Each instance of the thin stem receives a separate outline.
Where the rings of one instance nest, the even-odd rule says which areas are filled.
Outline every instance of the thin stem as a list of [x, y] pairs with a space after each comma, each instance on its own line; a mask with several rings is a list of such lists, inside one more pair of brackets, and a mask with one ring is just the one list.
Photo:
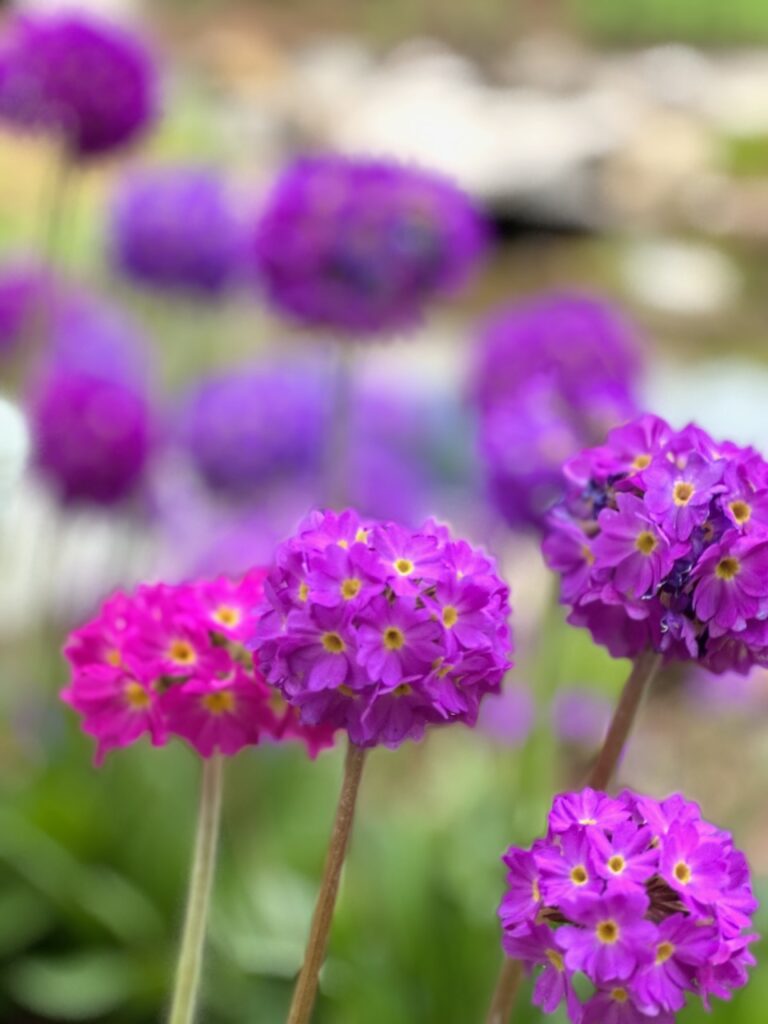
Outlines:
[[499, 975], [486, 1021], [486, 1024], [508, 1024], [511, 1013], [523, 975], [522, 965], [519, 961], [507, 958], [503, 962]]
[[597, 790], [603, 790], [608, 786], [631, 730], [639, 707], [646, 692], [660, 669], [662, 656], [652, 651], [646, 651], [638, 657], [625, 684], [600, 752], [589, 776], [588, 785]]
[[325, 454], [326, 464], [326, 480], [327, 500], [332, 507], [341, 508], [349, 501], [350, 463], [351, 446], [350, 440], [353, 400], [354, 366], [355, 353], [349, 342], [338, 342], [336, 346], [336, 358], [333, 400], [327, 450]]
[[309, 1024], [314, 1006], [318, 984], [319, 972], [325, 957], [329, 933], [338, 891], [340, 877], [353, 824], [356, 801], [363, 769], [366, 750], [349, 743], [346, 755], [341, 789], [322, 879], [313, 917], [303, 965], [296, 983], [286, 1024]]
[[[651, 651], [646, 651], [638, 657], [625, 684], [602, 747], [588, 779], [588, 785], [599, 790], [605, 789], [610, 781], [627, 740], [643, 697], [659, 670], [662, 660], [661, 655]], [[499, 974], [486, 1024], [508, 1024], [522, 976], [522, 967], [517, 960], [505, 959]]]
[[191, 1024], [194, 1020], [200, 981], [207, 921], [216, 857], [223, 785], [223, 759], [219, 754], [204, 761], [197, 827], [189, 886], [188, 899], [168, 1024]]

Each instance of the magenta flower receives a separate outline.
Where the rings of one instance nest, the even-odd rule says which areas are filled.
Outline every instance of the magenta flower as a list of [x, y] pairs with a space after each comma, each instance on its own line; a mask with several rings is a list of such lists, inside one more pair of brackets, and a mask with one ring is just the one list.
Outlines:
[[345, 727], [356, 746], [397, 745], [406, 738], [420, 738], [425, 726], [459, 720], [474, 725], [483, 694], [498, 693], [511, 649], [508, 619], [508, 592], [488, 558], [462, 541], [455, 542], [446, 528], [430, 520], [415, 532], [394, 524], [367, 522], [349, 510], [341, 513], [319, 512], [309, 515], [296, 536], [280, 546], [265, 584], [265, 600], [259, 610], [254, 647], [265, 675], [301, 713], [302, 721]]
[[164, 745], [172, 734], [182, 737], [205, 759], [218, 752], [228, 755], [264, 739], [277, 740], [295, 737], [304, 740], [311, 754], [333, 742], [333, 730], [324, 725], [317, 729], [299, 723], [295, 710], [267, 685], [242, 643], [243, 632], [252, 632], [252, 606], [262, 599], [264, 572], [257, 568], [238, 582], [221, 578], [193, 584], [141, 586], [133, 595], [118, 594], [106, 601], [96, 618], [71, 634], [64, 651], [72, 667], [72, 682], [60, 694], [83, 718], [83, 730], [97, 739], [97, 763], [112, 749], [129, 745], [147, 733], [155, 745]]
[[583, 971], [599, 985], [614, 979], [627, 980], [641, 965], [650, 960], [652, 944], [656, 936], [656, 928], [644, 918], [651, 904], [643, 891], [602, 894], [586, 892], [570, 898], [563, 906], [567, 916], [575, 924], [563, 926], [558, 933], [559, 944], [565, 949], [565, 961], [569, 969]]
[[[650, 1020], [671, 1024], [690, 996], [730, 998], [732, 991], [744, 985], [753, 959], [748, 947], [756, 939], [751, 926], [756, 907], [745, 857], [733, 845], [730, 835], [702, 819], [698, 806], [677, 794], [661, 802], [625, 790], [614, 799], [592, 790], [557, 796], [550, 814], [546, 838], [537, 840], [529, 851], [510, 847], [503, 859], [508, 868], [506, 892], [499, 908], [505, 954], [522, 960], [529, 971], [540, 971], [533, 1000], [546, 1012], [553, 1012], [564, 1001], [572, 1024], [615, 1022], [619, 1024], [641, 1024]], [[572, 988], [575, 973], [582, 974], [595, 990], [583, 1006]]]
[[647, 649], [662, 653], [667, 660], [696, 660], [713, 672], [747, 672], [753, 664], [768, 660], [768, 487], [768, 465], [755, 450], [717, 442], [695, 425], [676, 432], [657, 417], [646, 416], [610, 432], [604, 445], [583, 452], [565, 464], [567, 494], [548, 519], [543, 551], [548, 564], [562, 575], [562, 600], [571, 607], [569, 622], [584, 626], [616, 657], [635, 657]]

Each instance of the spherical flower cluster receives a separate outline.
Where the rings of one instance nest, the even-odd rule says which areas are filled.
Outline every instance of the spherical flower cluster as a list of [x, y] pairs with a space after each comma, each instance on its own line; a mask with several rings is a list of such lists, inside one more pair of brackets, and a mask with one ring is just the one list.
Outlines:
[[204, 758], [218, 752], [229, 755], [264, 738], [278, 739], [296, 736], [304, 740], [312, 754], [333, 742], [331, 729], [308, 729], [298, 724], [296, 713], [264, 682], [244, 644], [253, 629], [253, 607], [262, 599], [264, 570], [254, 569], [237, 582], [222, 578], [175, 586], [143, 585], [132, 595], [118, 593], [105, 603], [96, 618], [70, 635], [65, 651], [73, 672], [72, 682], [61, 695], [83, 718], [83, 730], [97, 739], [97, 763], [112, 749], [130, 745], [147, 733], [155, 746], [164, 745], [173, 735], [183, 738]]
[[549, 516], [543, 547], [548, 564], [562, 575], [562, 602], [571, 605], [569, 622], [589, 628], [597, 642], [605, 645], [614, 656], [634, 657], [647, 648], [663, 653], [669, 659], [695, 659], [716, 673], [730, 669], [745, 672], [755, 663], [768, 664], [768, 465], [756, 451], [727, 442], [719, 444], [695, 425], [677, 432], [656, 416], [646, 415], [609, 433], [606, 444], [583, 452], [566, 463], [567, 495]]
[[307, 724], [324, 723], [346, 728], [352, 742], [363, 747], [384, 744], [393, 748], [407, 738], [420, 739], [426, 725], [459, 720], [474, 725], [482, 695], [498, 692], [511, 653], [508, 589], [497, 575], [492, 560], [463, 540], [453, 540], [447, 528], [430, 520], [415, 532], [391, 523], [366, 522], [351, 510], [310, 514], [294, 537], [280, 547], [265, 586], [266, 601], [260, 612], [255, 645], [264, 674], [300, 712]]
[[210, 296], [223, 294], [233, 282], [242, 252], [241, 230], [223, 180], [213, 171], [201, 168], [173, 167], [134, 172], [123, 181], [116, 195], [109, 225], [109, 245], [112, 262], [121, 273], [141, 286]]
[[[747, 981], [747, 968], [755, 962], [748, 945], [758, 937], [751, 932], [751, 916], [757, 905], [752, 893], [748, 864], [729, 834], [702, 819], [698, 806], [677, 794], [661, 802], [626, 791], [614, 799], [590, 789], [557, 796], [550, 813], [546, 838], [535, 841], [530, 850], [511, 847], [503, 858], [508, 868], [507, 889], [499, 910], [505, 952], [537, 973], [533, 1002], [549, 1014], [564, 1002], [573, 1024], [674, 1024], [675, 1015], [685, 1004], [689, 994], [701, 998], [708, 1009], [711, 995], [726, 999]], [[574, 985], [574, 976], [585, 976], [595, 989], [583, 1005]]]
[[49, 131], [59, 136], [70, 154], [76, 158], [92, 157], [115, 149], [134, 139], [145, 129], [155, 113], [155, 71], [143, 45], [121, 27], [77, 13], [16, 17], [0, 45], [0, 117], [20, 126]]
[[435, 296], [451, 292], [463, 283], [484, 249], [486, 228], [469, 198], [451, 183], [434, 173], [381, 160], [353, 160], [336, 155], [299, 159], [280, 178], [256, 228], [253, 249], [256, 266], [272, 303], [282, 312], [304, 323], [331, 327], [354, 335], [373, 334], [410, 327], [420, 320], [426, 302]]
[[562, 493], [561, 465], [564, 459], [585, 445], [601, 439], [607, 429], [638, 412], [634, 388], [639, 366], [633, 333], [611, 305], [602, 300], [576, 294], [555, 294], [503, 309], [487, 325], [479, 338], [474, 375], [473, 398], [479, 414], [479, 443], [493, 501], [509, 524], [539, 526], [547, 509]]
[[182, 448], [207, 486], [222, 496], [248, 499], [278, 477], [295, 476], [318, 467], [322, 458], [329, 416], [327, 375], [311, 367], [298, 367], [288, 364], [260, 365], [219, 373], [199, 382], [180, 409], [177, 433]]

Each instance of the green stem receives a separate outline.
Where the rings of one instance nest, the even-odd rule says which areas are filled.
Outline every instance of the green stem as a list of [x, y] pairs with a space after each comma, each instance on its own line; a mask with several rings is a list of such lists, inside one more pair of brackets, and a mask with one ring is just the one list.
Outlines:
[[345, 762], [343, 780], [320, 888], [313, 917], [303, 965], [296, 983], [286, 1024], [309, 1024], [314, 1006], [318, 984], [319, 972], [325, 957], [329, 933], [336, 901], [341, 873], [352, 828], [357, 797], [363, 769], [366, 751], [349, 742]]
[[204, 761], [197, 827], [189, 885], [188, 899], [168, 1024], [193, 1024], [199, 989], [208, 913], [215, 866], [223, 786], [223, 759], [219, 754]]

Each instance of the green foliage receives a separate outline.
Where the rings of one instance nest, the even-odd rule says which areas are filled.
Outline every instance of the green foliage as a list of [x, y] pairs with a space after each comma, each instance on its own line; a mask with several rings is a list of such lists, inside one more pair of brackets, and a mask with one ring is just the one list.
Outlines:
[[628, 42], [672, 39], [724, 45], [736, 42], [752, 43], [768, 38], [768, 6], [761, 0], [731, 0], [727, 5], [718, 0], [634, 0], [630, 4], [618, 0], [570, 0], [574, 18], [600, 39], [616, 42]]

